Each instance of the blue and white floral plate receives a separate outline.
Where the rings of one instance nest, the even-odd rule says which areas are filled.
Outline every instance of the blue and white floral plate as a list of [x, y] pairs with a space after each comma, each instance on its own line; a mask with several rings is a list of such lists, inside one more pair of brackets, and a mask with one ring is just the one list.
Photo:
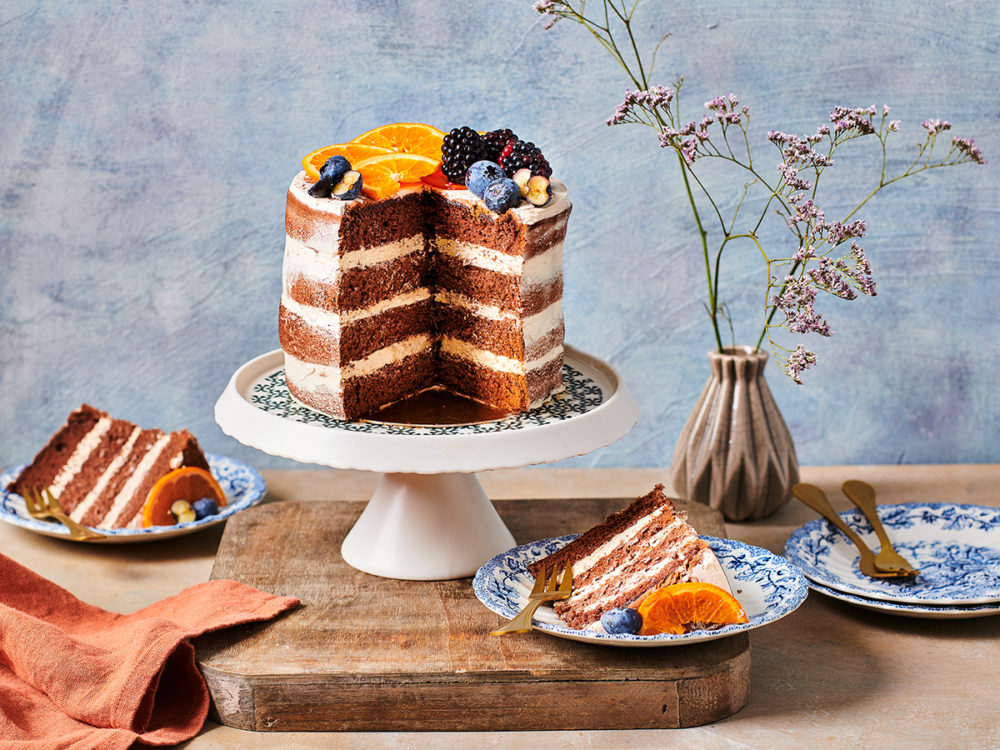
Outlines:
[[[206, 454], [211, 471], [226, 495], [227, 505], [216, 515], [206, 517], [197, 521], [171, 526], [131, 529], [101, 530], [106, 538], [86, 543], [124, 543], [152, 541], [188, 534], [221, 523], [231, 516], [254, 505], [262, 499], [266, 491], [266, 484], [259, 472], [247, 465], [233, 459], [213, 454]], [[23, 498], [7, 489], [23, 469], [23, 465], [8, 470], [0, 474], [0, 519], [12, 524], [46, 536], [69, 539], [69, 530], [60, 524], [35, 519], [28, 515]]]
[[[567, 639], [604, 645], [628, 647], [656, 647], [688, 644], [722, 638], [776, 621], [795, 610], [805, 599], [808, 593], [807, 582], [798, 570], [785, 559], [760, 548], [737, 541], [702, 536], [709, 544], [725, 570], [734, 593], [746, 612], [750, 622], [724, 626], [718, 630], [693, 632], [680, 635], [661, 634], [652, 636], [618, 635], [570, 629], [558, 618], [550, 605], [543, 605], [537, 610], [534, 619], [536, 629]], [[526, 570], [528, 565], [551, 554], [578, 536], [568, 535], [522, 545], [496, 556], [479, 569], [473, 582], [476, 595], [487, 608], [508, 619], [513, 618], [525, 605], [535, 578]]]
[[[823, 518], [810, 521], [792, 534], [786, 543], [785, 554], [810, 580], [830, 589], [876, 601], [934, 606], [969, 605], [1000, 603], [1000, 508], [944, 503], [912, 503], [879, 506], [879, 516], [896, 550], [921, 572], [914, 578], [867, 578], [858, 569], [859, 553], [850, 541]], [[859, 510], [839, 514], [876, 553], [879, 548], [877, 535]]]
[[829, 597], [869, 610], [906, 617], [926, 619], [966, 619], [1000, 614], [1000, 603], [994, 603], [975, 605], [944, 605], [940, 606], [911, 604], [898, 602], [881, 601], [844, 593], [810, 581], [810, 588]]

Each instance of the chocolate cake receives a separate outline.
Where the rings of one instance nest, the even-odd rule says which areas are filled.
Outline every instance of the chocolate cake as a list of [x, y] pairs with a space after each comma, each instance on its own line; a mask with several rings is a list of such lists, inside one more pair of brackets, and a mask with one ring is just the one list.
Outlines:
[[279, 337], [285, 356], [285, 376], [290, 393], [305, 405], [340, 419], [353, 420], [427, 389], [442, 388], [510, 413], [530, 410], [563, 388], [562, 250], [571, 207], [563, 183], [552, 180], [552, 199], [542, 208], [525, 203], [502, 214], [492, 213], [472, 192], [424, 185], [405, 187], [390, 198], [374, 201], [363, 196], [351, 201], [311, 197], [305, 171], [294, 178], [287, 195], [283, 290], [279, 313]]
[[165, 474], [180, 467], [193, 466], [209, 470], [208, 463], [195, 438], [186, 431], [166, 433], [158, 429], [143, 429], [127, 421], [112, 418], [106, 413], [85, 404], [74, 412], [8, 489], [23, 496], [30, 489], [48, 487], [70, 517], [83, 525], [102, 529], [141, 528], [143, 507], [150, 489]]
[[528, 569], [536, 577], [543, 567], [551, 573], [553, 569], [562, 570], [568, 560], [574, 567], [573, 592], [569, 599], [554, 603], [556, 613], [570, 628], [601, 630], [600, 620], [603, 613], [615, 608], [636, 608], [643, 598], [660, 584], [676, 574], [677, 582], [694, 581], [712, 583], [732, 593], [724, 571], [714, 553], [686, 521], [686, 513], [677, 511], [674, 505], [663, 493], [663, 484], [657, 484], [653, 490], [549, 556], [531, 564]]

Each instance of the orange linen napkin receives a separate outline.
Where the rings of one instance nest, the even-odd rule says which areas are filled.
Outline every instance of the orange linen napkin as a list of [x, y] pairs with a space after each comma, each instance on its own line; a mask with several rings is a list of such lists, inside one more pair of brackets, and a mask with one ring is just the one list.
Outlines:
[[270, 595], [233, 581], [217, 580], [197, 585], [130, 615], [111, 613], [80, 601], [70, 593], [0, 553], [0, 748], [15, 750], [116, 750], [138, 744], [162, 746], [178, 744], [195, 736], [203, 725], [210, 705], [207, 685], [196, 665], [194, 649], [188, 638], [242, 623], [268, 620], [300, 603], [296, 598]]

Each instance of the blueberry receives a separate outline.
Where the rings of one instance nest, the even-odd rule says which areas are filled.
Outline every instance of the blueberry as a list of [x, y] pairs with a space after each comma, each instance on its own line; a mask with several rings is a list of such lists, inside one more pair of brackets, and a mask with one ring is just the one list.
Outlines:
[[501, 214], [518, 205], [521, 199], [520, 188], [511, 178], [501, 178], [490, 183], [484, 191], [483, 200], [488, 209], [496, 213]]
[[486, 160], [482, 160], [473, 163], [466, 172], [465, 183], [466, 187], [475, 195], [480, 198], [483, 198], [484, 193], [489, 184], [503, 177], [504, 173], [497, 163]]
[[315, 198], [329, 198], [333, 187], [335, 183], [332, 177], [321, 177], [319, 180], [308, 188], [308, 194]]
[[320, 169], [320, 179], [307, 190], [310, 196], [317, 198], [329, 198], [336, 185], [340, 182], [344, 175], [352, 169], [351, 164], [346, 158], [340, 155], [334, 155], [329, 158]]
[[218, 507], [216, 501], [210, 498], [203, 498], [196, 501], [195, 502], [192, 507], [195, 513], [197, 519], [201, 519], [207, 516], [218, 514]]
[[615, 608], [604, 613], [601, 618], [601, 624], [605, 631], [610, 634], [636, 634], [642, 628], [642, 617], [637, 610], [629, 608]]
[[350, 162], [344, 157], [340, 155], [334, 155], [329, 158], [320, 169], [320, 177], [330, 176], [334, 178], [334, 184], [339, 181], [344, 174], [352, 169]]
[[360, 172], [348, 170], [341, 178], [333, 188], [332, 193], [332, 197], [340, 200], [352, 200], [358, 197], [361, 191], [363, 184], [362, 176]]

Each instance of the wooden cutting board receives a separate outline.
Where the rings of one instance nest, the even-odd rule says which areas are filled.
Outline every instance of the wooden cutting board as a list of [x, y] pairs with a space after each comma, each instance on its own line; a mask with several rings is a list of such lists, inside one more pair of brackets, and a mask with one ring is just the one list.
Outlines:
[[[224, 725], [256, 731], [467, 731], [667, 728], [696, 726], [726, 718], [745, 705], [749, 697], [750, 645], [747, 633], [691, 645], [656, 648], [620, 648], [580, 643], [537, 632], [496, 638], [488, 633], [504, 621], [475, 598], [470, 579], [433, 582], [398, 581], [365, 574], [345, 564], [339, 546], [364, 507], [364, 502], [283, 502], [263, 505], [228, 519], [211, 578], [232, 578], [273, 594], [298, 596], [304, 605], [269, 623], [232, 628], [196, 640], [198, 662], [212, 693], [212, 719]], [[519, 544], [586, 530], [629, 503], [630, 498], [610, 499], [499, 501], [495, 505]], [[705, 506], [678, 502], [700, 534], [725, 536], [721, 515]]]

